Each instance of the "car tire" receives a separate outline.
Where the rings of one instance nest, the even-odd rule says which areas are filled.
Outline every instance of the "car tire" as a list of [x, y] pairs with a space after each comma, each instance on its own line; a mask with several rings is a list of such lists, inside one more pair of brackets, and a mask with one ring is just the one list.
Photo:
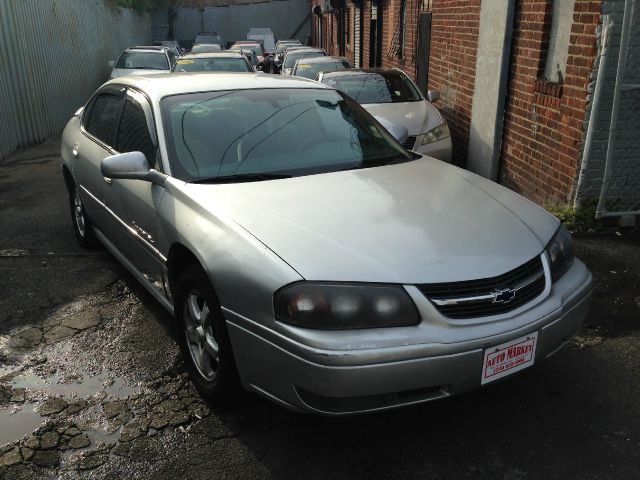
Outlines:
[[96, 237], [90, 220], [86, 213], [83, 203], [78, 190], [75, 184], [72, 184], [69, 192], [70, 210], [73, 227], [77, 239], [79, 243], [83, 248], [90, 249], [97, 247], [99, 243]]
[[191, 265], [181, 274], [176, 287], [177, 292], [175, 314], [180, 326], [180, 343], [187, 370], [194, 384], [201, 395], [209, 404], [220, 404], [236, 398], [240, 384], [232, 349], [219, 301], [212, 285], [203, 269], [198, 265]]

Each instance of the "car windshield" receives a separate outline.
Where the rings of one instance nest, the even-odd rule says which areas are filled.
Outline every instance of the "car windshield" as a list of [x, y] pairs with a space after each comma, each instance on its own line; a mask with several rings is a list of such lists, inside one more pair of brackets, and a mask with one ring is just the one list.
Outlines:
[[312, 63], [307, 63], [301, 60], [297, 64], [295, 72], [295, 75], [298, 76], [311, 79], [315, 79], [318, 73], [326, 71], [340, 70], [341, 69], [349, 68], [350, 66], [345, 60], [340, 60]]
[[342, 91], [361, 104], [384, 103], [412, 102], [422, 100], [421, 96], [415, 87], [407, 77], [400, 72], [392, 71], [394, 72], [376, 73], [358, 73], [353, 75], [341, 74], [323, 80], [323, 82], [332, 87]]
[[216, 44], [202, 44], [200, 45], [194, 45], [191, 50], [191, 53], [209, 53], [218, 52], [222, 50], [220, 45]]
[[325, 56], [324, 52], [320, 51], [312, 50], [296, 50], [287, 54], [284, 61], [284, 68], [293, 68], [296, 61], [302, 58], [314, 57]]
[[364, 109], [340, 92], [327, 89], [257, 89], [184, 94], [164, 97], [162, 108], [172, 170], [177, 178], [187, 181], [214, 182], [260, 180], [367, 167], [412, 160], [411, 155]]
[[217, 36], [207, 35], [198, 35], [195, 39], [194, 44], [217, 44], [221, 45], [222, 44], [222, 40], [221, 38]]
[[148, 52], [126, 51], [121, 54], [118, 60], [115, 68], [122, 69], [140, 69], [163, 70], [170, 70], [166, 54], [163, 52]]
[[212, 57], [208, 58], [183, 58], [177, 61], [174, 71], [179, 72], [247, 72], [251, 71], [247, 62], [244, 58], [239, 58]]
[[283, 43], [285, 44], [281, 44], [277, 45], [276, 50], [276, 54], [280, 54], [284, 52], [286, 50], [291, 47], [296, 47], [301, 45], [298, 43]]
[[251, 51], [257, 56], [261, 56], [263, 53], [261, 48], [259, 45], [243, 44], [236, 44], [231, 47], [231, 50], [238, 51], [244, 50], [245, 51]]

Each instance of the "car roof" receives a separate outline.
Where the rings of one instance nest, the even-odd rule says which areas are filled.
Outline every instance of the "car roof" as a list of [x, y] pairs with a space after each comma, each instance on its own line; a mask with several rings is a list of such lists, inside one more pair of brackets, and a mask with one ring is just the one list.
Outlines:
[[258, 44], [260, 43], [255, 40], [239, 40], [241, 41], [237, 41], [233, 44], [239, 45], [240, 44], [253, 44], [260, 45]]
[[401, 70], [394, 68], [353, 68], [349, 69], [345, 69], [329, 72], [324, 72], [323, 78], [331, 77], [344, 76], [348, 76], [365, 75], [375, 73], [383, 75], [387, 74], [392, 74], [397, 75], [401, 73]]
[[306, 47], [303, 49], [297, 49], [293, 50], [289, 49], [287, 51], [287, 55], [295, 53], [304, 51], [305, 52], [318, 53], [322, 53], [324, 57], [325, 56], [326, 56], [323, 49], [317, 48], [312, 48]]
[[248, 35], [273, 35], [272, 29], [268, 28], [250, 28]]
[[335, 56], [319, 56], [317, 57], [305, 58], [298, 60], [298, 62], [305, 63], [328, 63], [338, 61], [343, 61], [347, 59], [345, 57]]
[[[161, 73], [149, 75], [130, 75], [119, 77], [109, 81], [104, 85], [121, 85], [136, 88], [147, 94], [150, 99], [157, 101], [166, 96], [178, 94], [214, 91], [288, 88], [307, 89], [330, 88], [312, 80], [292, 76], [270, 75], [262, 73], [203, 73], [199, 72], [195, 73], [174, 72], [169, 74]], [[215, 75], [215, 82], [212, 81], [212, 75]]]
[[192, 53], [186, 54], [180, 57], [180, 59], [207, 58], [244, 58], [244, 56], [241, 52], [237, 51], [231, 51], [228, 50], [224, 51], [214, 52]]
[[164, 51], [168, 49], [168, 47], [166, 46], [157, 46], [153, 45], [155, 46], [136, 46], [127, 48], [126, 50], [138, 50], [157, 51]]

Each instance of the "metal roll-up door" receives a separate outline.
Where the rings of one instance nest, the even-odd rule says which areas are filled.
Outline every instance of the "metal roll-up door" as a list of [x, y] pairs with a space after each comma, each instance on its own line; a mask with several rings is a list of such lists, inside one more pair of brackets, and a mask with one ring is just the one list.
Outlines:
[[361, 9], [361, 6], [355, 3], [354, 8], [354, 66], [358, 68], [362, 67], [362, 44], [361, 40], [362, 34]]

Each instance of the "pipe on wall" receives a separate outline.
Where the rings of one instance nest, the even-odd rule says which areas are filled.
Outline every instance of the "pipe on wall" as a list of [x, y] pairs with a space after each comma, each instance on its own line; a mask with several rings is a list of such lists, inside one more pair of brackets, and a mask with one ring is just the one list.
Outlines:
[[609, 15], [604, 15], [602, 21], [603, 27], [601, 37], [600, 51], [598, 57], [598, 67], [593, 97], [591, 104], [591, 112], [585, 140], [585, 145], [583, 151], [583, 155], [576, 188], [576, 194], [574, 200], [574, 208], [578, 208], [581, 206], [580, 191], [585, 177], [585, 173], [591, 160], [593, 140], [598, 118], [602, 93], [602, 87], [605, 82], [608, 45], [610, 33], [613, 23], [610, 19]]

